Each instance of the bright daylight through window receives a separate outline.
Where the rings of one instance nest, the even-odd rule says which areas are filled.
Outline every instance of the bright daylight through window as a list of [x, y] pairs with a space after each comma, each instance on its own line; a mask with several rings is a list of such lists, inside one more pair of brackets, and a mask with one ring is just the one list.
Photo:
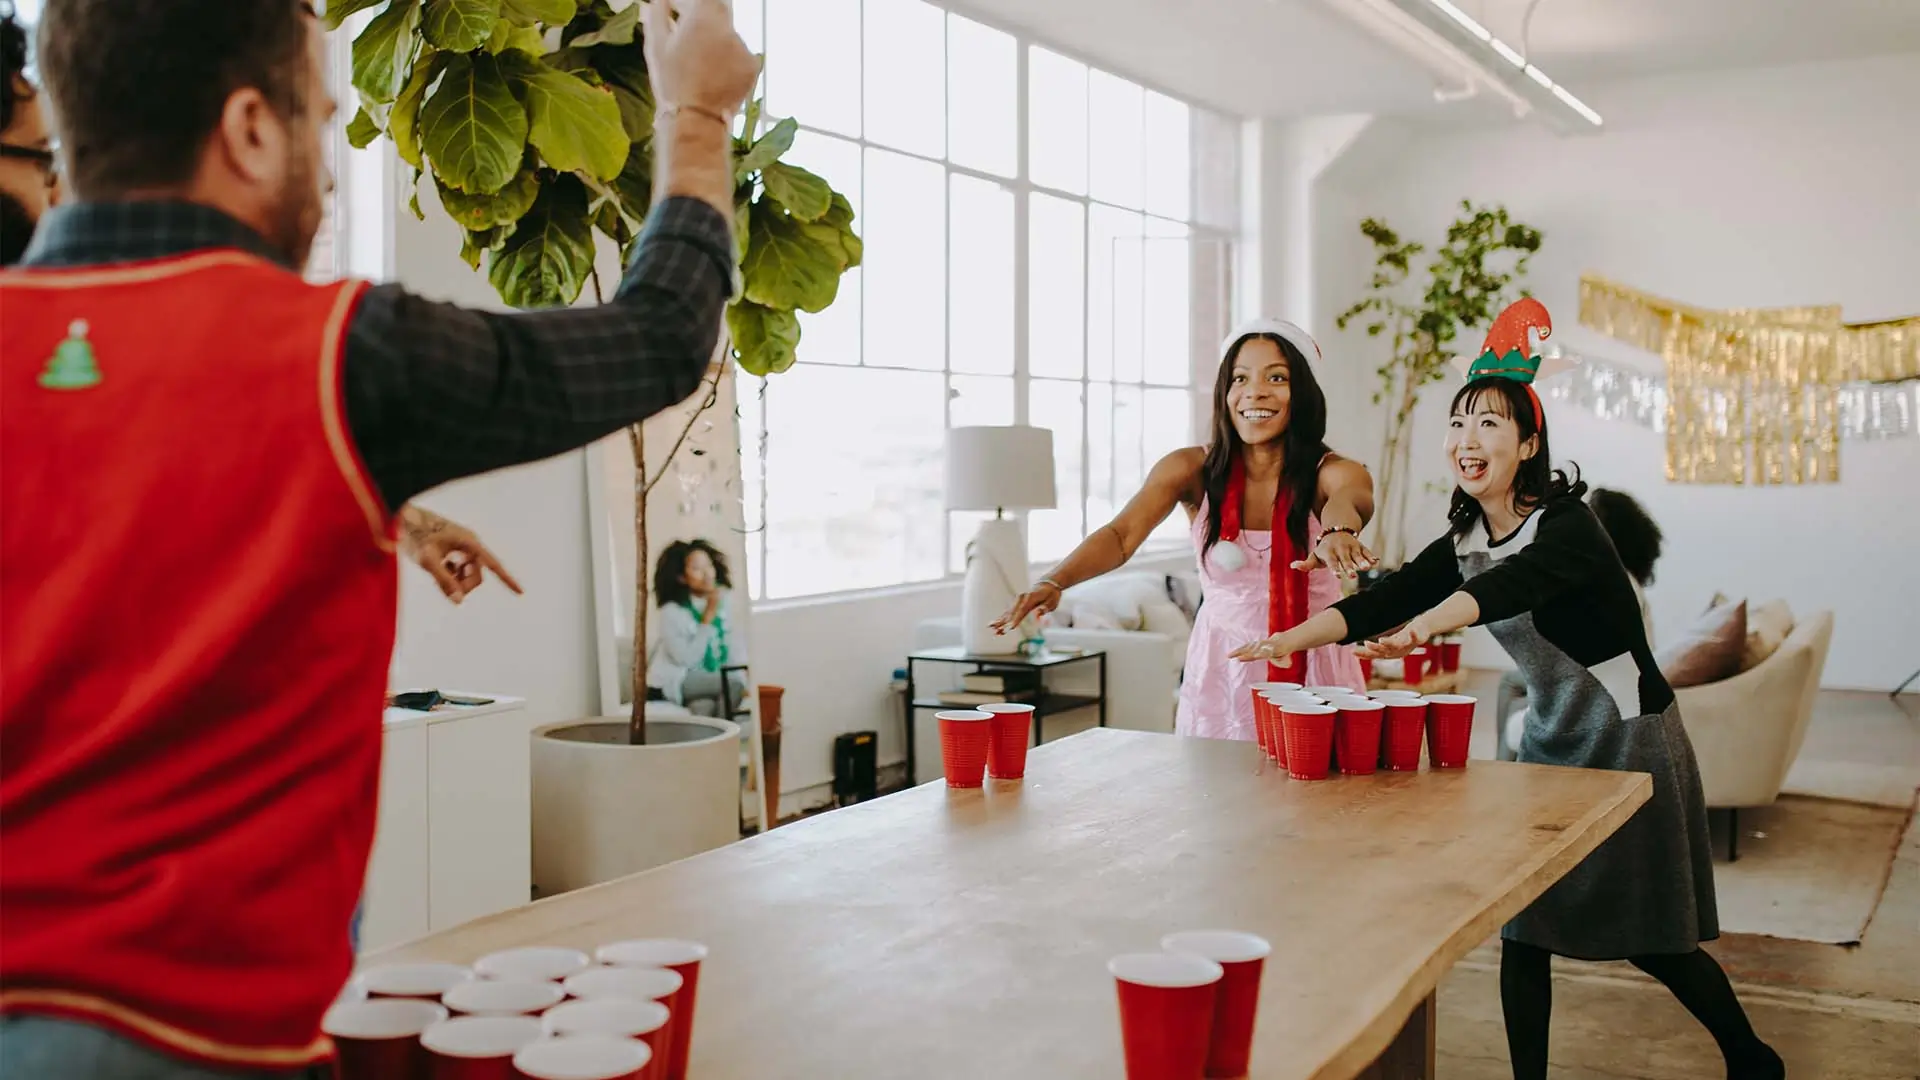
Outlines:
[[[750, 579], [757, 599], [782, 599], [934, 580], [959, 570], [979, 515], [943, 512], [943, 431], [950, 425], [1029, 423], [1054, 430], [1059, 508], [1030, 515], [1030, 550], [1036, 560], [1059, 557], [1133, 493], [1156, 457], [1194, 439], [1190, 386], [1195, 355], [1209, 358], [1227, 321], [1229, 247], [1237, 216], [1237, 136], [1234, 122], [919, 0], [735, 0], [736, 19], [750, 47], [769, 54], [764, 86], [770, 115], [802, 122], [790, 160], [820, 174], [853, 202], [865, 244], [864, 266], [847, 274], [833, 308], [805, 317], [797, 367], [760, 384], [747, 379], [741, 390]], [[1181, 537], [1185, 522], [1175, 519], [1163, 535]]]

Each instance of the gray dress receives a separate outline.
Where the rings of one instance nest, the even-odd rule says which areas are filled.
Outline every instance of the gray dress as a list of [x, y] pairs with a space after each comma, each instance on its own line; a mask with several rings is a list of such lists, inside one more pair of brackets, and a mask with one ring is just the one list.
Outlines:
[[1439, 603], [1455, 589], [1472, 593], [1481, 606], [1482, 622], [1512, 657], [1527, 685], [1529, 713], [1518, 757], [1522, 762], [1649, 773], [1653, 795], [1626, 824], [1504, 928], [1501, 936], [1582, 960], [1613, 960], [1654, 953], [1685, 953], [1719, 934], [1705, 805], [1693, 751], [1669, 687], [1653, 659], [1629, 578], [1598, 523], [1576, 496], [1543, 504], [1513, 535], [1491, 543], [1478, 525], [1458, 542], [1443, 537], [1402, 570], [1338, 605], [1348, 618], [1350, 640], [1374, 636]]

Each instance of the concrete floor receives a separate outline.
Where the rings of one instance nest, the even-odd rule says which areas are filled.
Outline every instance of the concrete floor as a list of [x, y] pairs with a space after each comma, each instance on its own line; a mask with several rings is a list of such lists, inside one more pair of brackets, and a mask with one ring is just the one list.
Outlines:
[[[1794, 1080], [1920, 1080], [1920, 828], [1910, 825], [1881, 904], [1859, 947], [1849, 948], [1759, 937], [1729, 936], [1708, 947], [1729, 971], [1758, 1032], [1781, 1053]], [[1701, 1027], [1658, 985], [1625, 965], [1564, 964], [1556, 967], [1552, 1080], [1711, 1080], [1726, 1075], [1717, 1049]], [[1439, 990], [1439, 1075], [1447, 1080], [1506, 1080], [1510, 1077], [1499, 1005], [1496, 946], [1488, 945], [1457, 966]], [[1920, 695], [1822, 692], [1802, 757], [1861, 763], [1920, 763]], [[1491, 756], [1491, 717], [1482, 716], [1476, 732], [1476, 750]], [[1467, 690], [1490, 699], [1493, 682]]]

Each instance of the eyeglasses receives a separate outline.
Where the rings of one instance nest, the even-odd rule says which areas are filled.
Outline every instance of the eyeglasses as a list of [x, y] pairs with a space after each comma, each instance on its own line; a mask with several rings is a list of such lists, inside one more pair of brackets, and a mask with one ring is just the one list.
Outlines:
[[8, 143], [0, 143], [0, 159], [14, 159], [32, 162], [38, 167], [48, 188], [52, 188], [57, 185], [59, 177], [55, 152], [46, 148], [20, 146]]

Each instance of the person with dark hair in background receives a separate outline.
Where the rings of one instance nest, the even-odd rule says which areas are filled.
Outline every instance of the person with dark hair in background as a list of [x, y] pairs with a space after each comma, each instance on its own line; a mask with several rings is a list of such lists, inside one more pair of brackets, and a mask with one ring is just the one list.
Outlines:
[[320, 1022], [353, 964], [347, 931], [373, 843], [382, 715], [395, 623], [395, 508], [442, 482], [571, 450], [681, 401], [699, 384], [711, 361], [733, 275], [731, 122], [759, 73], [722, 0], [659, 0], [645, 5], [647, 66], [658, 106], [653, 144], [658, 196], [615, 298], [595, 308], [504, 314], [423, 301], [397, 286], [306, 282], [300, 275], [321, 216], [321, 132], [335, 120], [320, 23], [303, 0], [46, 0], [38, 30], [37, 65], [58, 131], [64, 199], [41, 219], [21, 266], [0, 272], [0, 641], [0, 1069], [0, 1075], [59, 1078], [284, 1076], [323, 1071], [331, 1049]]
[[[1175, 725], [1179, 734], [1253, 741], [1256, 737], [1250, 688], [1271, 678], [1265, 671], [1225, 662], [1233, 647], [1247, 639], [1298, 624], [1340, 597], [1339, 576], [1352, 576], [1376, 563], [1358, 537], [1372, 514], [1372, 480], [1365, 468], [1334, 453], [1326, 443], [1326, 402], [1312, 368], [1320, 349], [1304, 329], [1282, 320], [1257, 319], [1236, 329], [1225, 342], [1214, 388], [1210, 445], [1177, 450], [1153, 466], [1142, 489], [1113, 521], [1090, 536], [1018, 600], [996, 625], [1002, 633], [1058, 606], [1063, 590], [1123, 566], [1177, 506], [1186, 510], [1205, 595], [1190, 636]], [[1365, 686], [1352, 650], [1331, 644], [1275, 658], [1271, 679], [1317, 685]]]
[[745, 683], [740, 671], [724, 672], [726, 666], [746, 663], [745, 639], [731, 631], [731, 580], [729, 562], [719, 549], [704, 538], [671, 543], [657, 559], [652, 594], [660, 615], [650, 646], [647, 673], [649, 696], [687, 706], [692, 711], [723, 718], [723, 673], [732, 702], [742, 701]]
[[[1662, 532], [1636, 499], [1626, 493], [1604, 488], [1595, 488], [1587, 495], [1587, 503], [1609, 538], [1633, 584], [1644, 628], [1650, 645], [1654, 638], [1651, 613], [1644, 589], [1652, 583], [1654, 566], [1661, 554]], [[1496, 757], [1501, 760], [1513, 760], [1518, 751], [1518, 738], [1508, 738], [1512, 715], [1528, 700], [1525, 676], [1517, 668], [1502, 672], [1495, 698]]]
[[1539, 365], [1527, 327], [1549, 325], [1545, 309], [1529, 298], [1501, 313], [1451, 405], [1446, 451], [1456, 483], [1449, 512], [1451, 528], [1398, 571], [1298, 626], [1242, 648], [1235, 657], [1254, 662], [1291, 650], [1385, 635], [1361, 650], [1375, 659], [1400, 658], [1438, 635], [1484, 623], [1522, 669], [1535, 696], [1519, 757], [1529, 763], [1649, 773], [1654, 793], [1623, 826], [1503, 928], [1500, 985], [1515, 1080], [1546, 1080], [1552, 993], [1550, 961], [1554, 954], [1587, 960], [1626, 960], [1664, 984], [1712, 1035], [1724, 1056], [1729, 1080], [1778, 1080], [1786, 1074], [1780, 1058], [1754, 1031], [1721, 966], [1699, 945], [1720, 935], [1701, 778], [1672, 690], [1653, 659], [1630, 576], [1583, 497], [1585, 484], [1552, 467], [1543, 407], [1531, 384]]
[[0, 267], [14, 264], [22, 257], [39, 218], [60, 198], [60, 184], [52, 142], [51, 128], [39, 91], [27, 77], [29, 47], [27, 30], [17, 20], [12, 4], [0, 9]]

